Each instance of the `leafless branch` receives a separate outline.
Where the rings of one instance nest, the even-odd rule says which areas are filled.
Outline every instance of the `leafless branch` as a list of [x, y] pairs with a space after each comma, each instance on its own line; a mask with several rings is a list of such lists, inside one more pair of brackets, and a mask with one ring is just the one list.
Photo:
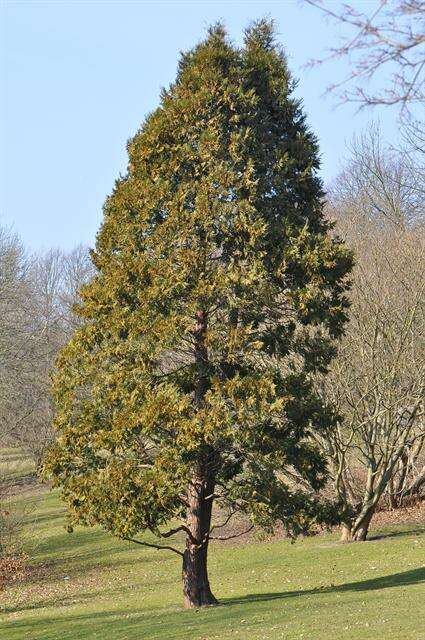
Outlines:
[[[421, 0], [378, 0], [365, 4], [369, 11], [365, 12], [355, 2], [341, 3], [335, 8], [333, 4], [319, 0], [302, 0], [307, 4], [318, 9], [343, 29], [343, 40], [341, 44], [332, 48], [326, 56], [309, 62], [310, 67], [333, 59], [346, 58], [351, 64], [351, 71], [339, 81], [328, 86], [328, 91], [337, 93], [343, 102], [356, 102], [360, 107], [380, 105], [398, 105], [404, 111], [414, 104], [423, 103], [425, 98], [425, 3]], [[385, 85], [381, 82], [383, 78], [388, 79]]]

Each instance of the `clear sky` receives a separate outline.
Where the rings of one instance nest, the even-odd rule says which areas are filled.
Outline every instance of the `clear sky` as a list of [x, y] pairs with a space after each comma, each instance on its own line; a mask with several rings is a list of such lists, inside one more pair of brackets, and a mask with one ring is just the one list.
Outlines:
[[[309, 59], [320, 56], [338, 37], [335, 25], [327, 24], [319, 12], [297, 0], [191, 1], [124, 1], [54, 0], [50, 2], [1, 0], [1, 184], [0, 223], [12, 227], [31, 250], [46, 249], [54, 245], [68, 249], [80, 243], [92, 245], [102, 217], [102, 204], [119, 174], [126, 171], [126, 140], [135, 133], [146, 114], [157, 106], [161, 87], [169, 84], [174, 79], [179, 51], [190, 48], [203, 36], [208, 25], [220, 19], [224, 21], [233, 40], [240, 44], [244, 29], [252, 20], [265, 16], [275, 18], [280, 41], [287, 51], [291, 69], [299, 80], [298, 95], [303, 98], [310, 125], [319, 138], [322, 155], [322, 176], [330, 181], [340, 168], [346, 142], [371, 119], [379, 117], [384, 135], [389, 140], [396, 135], [396, 113], [390, 110], [355, 113], [354, 106], [335, 107], [337, 99], [323, 96], [324, 89], [331, 82], [344, 76], [345, 63], [337, 62], [307, 71], [303, 66]], [[359, 4], [373, 6], [373, 0], [359, 0]]]

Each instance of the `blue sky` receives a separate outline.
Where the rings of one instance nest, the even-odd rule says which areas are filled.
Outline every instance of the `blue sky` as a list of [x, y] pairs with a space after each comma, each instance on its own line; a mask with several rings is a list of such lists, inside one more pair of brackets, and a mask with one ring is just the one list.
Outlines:
[[[240, 43], [244, 28], [254, 19], [268, 15], [276, 20], [279, 40], [286, 49], [292, 71], [299, 80], [298, 95], [302, 97], [311, 127], [319, 137], [322, 156], [322, 175], [327, 182], [338, 173], [344, 155], [346, 143], [373, 118], [379, 118], [385, 139], [392, 140], [396, 134], [396, 112], [387, 109], [357, 113], [352, 106], [336, 106], [336, 98], [322, 95], [328, 83], [344, 77], [345, 63], [339, 61], [309, 71], [302, 67], [309, 59], [320, 56], [338, 38], [335, 26], [326, 23], [320, 13], [296, 0], [211, 2], [207, 1], [72, 1], [58, 0], [49, 2], [3, 1], [1, 7], [1, 172], [0, 223], [12, 227], [32, 251], [55, 246], [69, 249], [80, 243], [92, 245], [102, 217], [102, 204], [119, 174], [126, 171], [125, 141], [135, 133], [146, 115], [158, 104], [160, 88], [174, 79], [179, 52], [189, 48], [202, 38], [208, 25], [219, 19], [224, 20], [233, 41]], [[375, 4], [364, 0], [364, 6]]]

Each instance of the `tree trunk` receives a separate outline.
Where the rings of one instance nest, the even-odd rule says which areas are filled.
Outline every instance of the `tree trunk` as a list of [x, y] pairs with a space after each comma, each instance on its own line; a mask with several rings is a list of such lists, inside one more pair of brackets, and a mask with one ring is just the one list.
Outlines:
[[217, 605], [217, 601], [211, 591], [208, 578], [207, 567], [207, 544], [200, 548], [196, 549], [189, 543], [184, 553], [183, 564], [183, 580], [184, 606], [187, 608]]
[[210, 479], [204, 481], [198, 476], [190, 485], [188, 493], [188, 500], [189, 506], [187, 524], [190, 532], [186, 540], [186, 548], [183, 559], [183, 582], [184, 602], [185, 608], [213, 605], [218, 603], [211, 591], [208, 578], [207, 566], [208, 536], [211, 524], [212, 496], [214, 489], [214, 481]]
[[368, 532], [368, 525], [364, 525], [360, 526], [352, 535], [352, 540], [353, 542], [357, 542], [366, 541]]
[[351, 531], [352, 541], [358, 542], [361, 541], [366, 541], [370, 525], [374, 512], [375, 508], [370, 508], [362, 517], [357, 520], [353, 527]]
[[[213, 605], [218, 603], [211, 591], [208, 578], [207, 565], [207, 557], [215, 481], [218, 459], [213, 449], [204, 445], [197, 462], [193, 477], [188, 489], [187, 500], [188, 500], [187, 523], [188, 532], [186, 540], [186, 547], [183, 558], [183, 582], [184, 602], [185, 608]], [[196, 312], [196, 324], [194, 332], [195, 344], [195, 362], [197, 370], [197, 377], [194, 393], [195, 406], [200, 410], [204, 405], [204, 400], [209, 384], [209, 372], [208, 351], [205, 343], [208, 323], [206, 310], [200, 309]], [[201, 234], [201, 244], [205, 241], [204, 234]]]
[[359, 515], [355, 522], [346, 521], [341, 524], [341, 533], [340, 542], [357, 542], [366, 540], [370, 524], [375, 510], [375, 506], [370, 506], [368, 510]]
[[343, 542], [350, 542], [352, 541], [351, 530], [351, 524], [349, 523], [342, 523], [341, 528], [341, 534], [340, 541]]
[[402, 493], [401, 497], [402, 499], [411, 496], [418, 495], [423, 485], [425, 485], [425, 465], [421, 471], [411, 485]]

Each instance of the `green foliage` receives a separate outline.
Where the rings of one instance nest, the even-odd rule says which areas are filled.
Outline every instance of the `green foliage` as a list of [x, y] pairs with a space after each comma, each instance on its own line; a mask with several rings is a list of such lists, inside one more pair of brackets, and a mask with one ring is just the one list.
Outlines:
[[[294, 477], [316, 490], [321, 487], [326, 474], [325, 463], [309, 440], [311, 431], [329, 428], [332, 412], [315, 398], [309, 376], [317, 370], [325, 371], [334, 352], [334, 340], [342, 333], [347, 307], [345, 294], [352, 258], [341, 242], [330, 237], [330, 225], [323, 215], [323, 197], [316, 139], [307, 126], [300, 103], [292, 96], [293, 84], [283, 53], [274, 43], [272, 26], [264, 20], [246, 31], [244, 48], [237, 49], [228, 42], [222, 25], [211, 28], [205, 41], [181, 58], [175, 83], [162, 94], [161, 103], [128, 144], [128, 173], [118, 180], [104, 207], [104, 219], [92, 257], [98, 274], [83, 290], [79, 312], [84, 322], [60, 356], [55, 381], [57, 442], [44, 465], [62, 491], [74, 522], [101, 525], [120, 537], [132, 536], [148, 529], [156, 533], [170, 519], [185, 518], [187, 486], [200, 459], [209, 459], [220, 506], [245, 511], [256, 522], [267, 527], [280, 518], [291, 534], [303, 532], [311, 521], [330, 517]], [[199, 317], [204, 322], [201, 337], [196, 328]]]

